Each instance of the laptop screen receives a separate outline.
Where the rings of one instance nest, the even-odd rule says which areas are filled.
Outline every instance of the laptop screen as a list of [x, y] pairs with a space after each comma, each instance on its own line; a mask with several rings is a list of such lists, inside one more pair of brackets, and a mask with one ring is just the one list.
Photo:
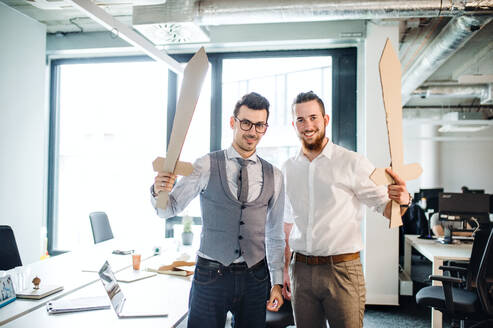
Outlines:
[[107, 260], [98, 273], [101, 280], [110, 300], [113, 307], [117, 314], [118, 314], [122, 311], [123, 305], [125, 301], [125, 298], [121, 289]]

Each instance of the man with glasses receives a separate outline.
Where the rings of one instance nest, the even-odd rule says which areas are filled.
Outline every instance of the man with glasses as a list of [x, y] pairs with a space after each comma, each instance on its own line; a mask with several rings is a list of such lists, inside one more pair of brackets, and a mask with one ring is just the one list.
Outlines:
[[[266, 308], [271, 311], [277, 311], [283, 303], [281, 292], [283, 277], [284, 235], [283, 231], [284, 189], [282, 172], [256, 155], [256, 146], [268, 128], [269, 102], [259, 94], [252, 92], [242, 97], [237, 103], [229, 123], [233, 131], [232, 145], [227, 149], [210, 153], [196, 160], [192, 175], [181, 178], [173, 188], [176, 175], [159, 171], [151, 188], [153, 204], [156, 208], [156, 198], [159, 191], [170, 191], [168, 206], [165, 210], [157, 208], [158, 215], [165, 218], [173, 217], [182, 211], [194, 197], [200, 194], [203, 225], [195, 273], [190, 293], [188, 327], [224, 327], [227, 312], [232, 311], [235, 327], [265, 327]], [[269, 294], [269, 269], [272, 287]]]
[[[391, 171], [387, 171], [396, 183], [386, 188], [382, 186], [377, 187], [369, 178], [374, 169], [373, 165], [363, 156], [332, 143], [325, 135], [325, 129], [329, 122], [322, 100], [312, 91], [297, 96], [292, 106], [293, 125], [301, 142], [301, 149], [299, 154], [288, 160], [284, 166], [286, 193], [286, 208], [285, 225], [286, 235], [289, 240], [286, 244], [285, 287], [283, 293], [287, 299], [291, 298], [297, 328], [325, 328], [327, 320], [331, 328], [347, 328], [362, 327], [365, 304], [365, 285], [359, 253], [363, 247], [361, 235], [362, 205], [367, 206], [389, 218], [391, 211], [391, 200], [397, 201], [401, 206], [401, 214], [405, 211], [411, 200], [404, 181]], [[294, 252], [290, 263], [291, 248]]]

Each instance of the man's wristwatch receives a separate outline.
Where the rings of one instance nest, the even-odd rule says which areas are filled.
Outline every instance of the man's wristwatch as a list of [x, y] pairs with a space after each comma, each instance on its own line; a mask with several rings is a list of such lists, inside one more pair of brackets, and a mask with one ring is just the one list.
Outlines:
[[401, 204], [400, 207], [403, 208], [407, 208], [411, 205], [412, 199], [412, 195], [409, 193], [408, 192], [409, 196], [409, 200], [408, 204]]

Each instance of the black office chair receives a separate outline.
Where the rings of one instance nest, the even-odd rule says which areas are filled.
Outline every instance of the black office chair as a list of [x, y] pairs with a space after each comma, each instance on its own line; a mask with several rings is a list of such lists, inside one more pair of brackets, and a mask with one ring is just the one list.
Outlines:
[[[479, 229], [476, 233], [471, 256], [471, 260], [468, 268], [474, 269], [479, 257], [479, 267], [477, 271], [467, 273], [468, 280], [474, 281], [477, 288], [474, 287], [472, 283], [466, 283], [467, 289], [453, 287], [453, 284], [458, 284], [464, 281], [457, 277], [432, 275], [429, 279], [443, 282], [441, 286], [431, 286], [421, 289], [416, 295], [416, 302], [421, 305], [434, 308], [450, 316], [452, 320], [460, 320], [462, 328], [464, 325], [464, 320], [470, 320], [479, 321], [485, 319], [473, 327], [481, 327], [489, 322], [492, 310], [491, 301], [492, 294], [491, 281], [488, 282], [487, 276], [491, 274], [491, 267], [493, 263], [491, 254], [493, 250], [493, 230], [488, 231]], [[439, 267], [445, 271], [454, 271], [454, 267]]]
[[284, 299], [284, 303], [278, 312], [267, 311], [266, 318], [266, 328], [283, 328], [294, 325], [294, 318], [292, 306], [290, 301]]
[[89, 214], [94, 241], [95, 244], [114, 238], [109, 222], [108, 218], [105, 212], [93, 212]]
[[13, 231], [10, 226], [0, 225], [0, 270], [9, 270], [18, 266], [22, 266], [22, 263]]
[[481, 303], [486, 314], [489, 318], [480, 324], [486, 324], [485, 327], [493, 327], [493, 259], [493, 230], [492, 230], [486, 247], [477, 276], [476, 283], [478, 295]]

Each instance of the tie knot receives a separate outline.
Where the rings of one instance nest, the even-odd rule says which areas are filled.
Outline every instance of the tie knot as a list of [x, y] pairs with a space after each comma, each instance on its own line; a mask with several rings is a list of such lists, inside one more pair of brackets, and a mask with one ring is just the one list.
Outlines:
[[237, 159], [237, 160], [241, 167], [246, 167], [250, 161], [246, 159], [238, 158]]

